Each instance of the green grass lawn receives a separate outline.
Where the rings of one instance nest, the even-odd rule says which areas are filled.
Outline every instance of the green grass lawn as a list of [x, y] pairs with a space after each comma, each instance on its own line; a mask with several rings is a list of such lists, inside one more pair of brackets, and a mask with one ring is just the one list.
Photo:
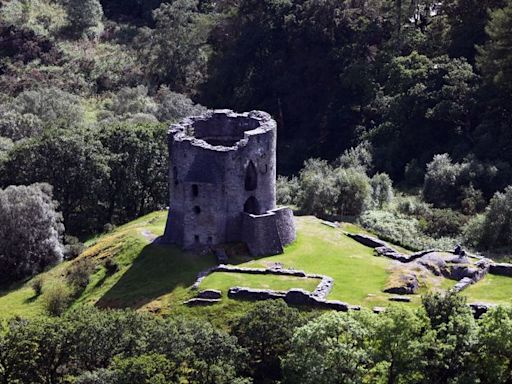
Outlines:
[[[73, 303], [72, 307], [86, 304], [118, 308], [128, 307], [163, 314], [191, 315], [205, 317], [221, 325], [227, 324], [230, 318], [246, 311], [252, 302], [231, 300], [226, 297], [227, 290], [233, 286], [287, 290], [295, 287], [313, 291], [318, 283], [318, 279], [268, 275], [254, 275], [235, 273], [213, 273], [203, 280], [200, 289], [213, 288], [222, 290], [224, 297], [221, 303], [210, 307], [185, 307], [182, 302], [196, 295], [190, 288], [198, 273], [216, 264], [215, 258], [210, 254], [201, 254], [183, 251], [175, 246], [152, 244], [152, 240], [163, 233], [166, 220], [166, 211], [152, 213], [120, 227], [109, 233], [87, 240], [87, 250], [75, 260], [64, 262], [42, 275], [47, 285], [63, 278], [70, 265], [83, 259], [90, 259], [96, 267], [87, 287]], [[382, 292], [397, 264], [386, 258], [373, 256], [373, 250], [358, 243], [343, 234], [343, 230], [325, 226], [315, 217], [296, 217], [298, 240], [285, 249], [285, 254], [261, 258], [237, 257], [231, 261], [235, 264], [247, 267], [266, 267], [279, 263], [286, 267], [303, 270], [308, 273], [325, 274], [335, 279], [333, 289], [327, 298], [367, 307], [389, 305], [389, 295]], [[42, 298], [34, 296], [29, 282], [17, 284], [0, 293], [0, 320], [17, 315], [30, 317], [43, 313]], [[512, 278], [489, 275], [483, 280], [463, 292], [472, 301], [485, 301], [503, 304], [512, 304]], [[413, 295], [411, 305], [418, 305], [421, 295], [431, 289], [448, 290], [455, 282], [440, 278], [427, 282], [417, 295]], [[108, 276], [104, 263], [108, 258], [116, 261], [118, 271]], [[343, 229], [357, 232], [357, 226], [344, 224]]]
[[488, 274], [485, 278], [473, 285], [465, 289], [462, 294], [468, 298], [468, 302], [483, 302], [500, 304], [505, 305], [512, 305], [512, 278], [508, 277]]

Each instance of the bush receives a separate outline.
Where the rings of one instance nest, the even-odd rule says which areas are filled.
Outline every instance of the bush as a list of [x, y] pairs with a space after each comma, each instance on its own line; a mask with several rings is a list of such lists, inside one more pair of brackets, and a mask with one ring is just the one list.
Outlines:
[[426, 234], [435, 238], [446, 237], [454, 237], [459, 236], [462, 232], [464, 227], [468, 221], [468, 217], [451, 209], [433, 209], [426, 218], [423, 230]]
[[85, 247], [83, 243], [81, 243], [77, 237], [66, 235], [64, 238], [65, 245], [64, 258], [67, 260], [72, 260], [79, 256], [85, 249]]
[[24, 138], [35, 136], [41, 133], [43, 124], [41, 120], [36, 116], [30, 113], [24, 114], [9, 110], [3, 113], [0, 117], [0, 136], [8, 137], [14, 141], [20, 140]]
[[33, 278], [31, 282], [30, 283], [31, 288], [33, 289], [36, 296], [40, 296], [42, 292], [44, 283], [44, 279], [40, 276], [36, 276], [38, 277]]
[[46, 287], [43, 294], [43, 304], [45, 309], [49, 315], [54, 316], [60, 316], [69, 306], [72, 300], [72, 290], [63, 282], [56, 282], [51, 285]]
[[116, 262], [116, 261], [111, 258], [108, 258], [105, 262], [104, 266], [108, 275], [112, 275], [118, 271], [119, 270], [119, 266]]
[[365, 141], [357, 146], [346, 150], [344, 152], [338, 159], [336, 165], [342, 168], [353, 168], [358, 170], [363, 173], [367, 173], [371, 170], [373, 157], [372, 152], [371, 144]]
[[110, 370], [106, 369], [100, 369], [90, 372], [85, 372], [76, 378], [75, 384], [112, 384], [116, 382], [116, 376], [114, 372]]
[[198, 104], [194, 104], [191, 99], [181, 94], [173, 92], [166, 86], [162, 86], [158, 91], [154, 98], [157, 105], [156, 116], [160, 122], [176, 121], [189, 116], [203, 114], [206, 110], [206, 108]]
[[68, 284], [78, 291], [85, 289], [89, 282], [90, 276], [94, 270], [94, 263], [88, 258], [82, 258], [82, 259], [74, 261], [68, 269], [67, 269], [65, 278]]

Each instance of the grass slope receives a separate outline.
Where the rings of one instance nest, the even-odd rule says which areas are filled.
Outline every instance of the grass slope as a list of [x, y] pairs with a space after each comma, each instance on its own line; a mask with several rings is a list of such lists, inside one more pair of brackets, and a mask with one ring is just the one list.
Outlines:
[[[98, 306], [119, 308], [128, 307], [157, 313], [201, 316], [222, 325], [248, 308], [253, 303], [231, 300], [226, 297], [227, 290], [233, 286], [286, 290], [295, 287], [313, 291], [319, 280], [293, 277], [215, 273], [204, 279], [200, 288], [215, 288], [223, 291], [224, 297], [221, 303], [211, 307], [189, 308], [181, 303], [195, 294], [189, 288], [195, 280], [198, 273], [214, 265], [216, 261], [212, 255], [184, 252], [175, 246], [152, 244], [153, 240], [164, 232], [166, 212], [161, 211], [150, 214], [120, 227], [114, 231], [90, 240], [84, 253], [74, 261], [67, 261], [42, 274], [46, 287], [63, 277], [71, 264], [86, 259], [91, 260], [96, 267], [89, 284], [74, 302], [73, 306], [89, 304]], [[241, 257], [232, 262], [238, 265], [252, 267], [265, 267], [277, 263], [311, 273], [325, 274], [336, 279], [328, 298], [368, 307], [389, 304], [389, 295], [382, 292], [397, 265], [389, 259], [373, 256], [372, 250], [359, 244], [343, 234], [341, 230], [322, 225], [315, 217], [297, 217], [298, 240], [286, 248], [284, 254], [256, 259]], [[9, 290], [0, 293], [0, 319], [18, 315], [30, 317], [43, 313], [42, 297], [35, 297], [29, 281], [12, 286]], [[472, 301], [487, 301], [510, 305], [512, 294], [512, 279], [489, 275], [482, 281], [463, 292]], [[453, 281], [440, 279], [429, 282], [421, 289], [420, 294], [430, 289], [447, 289], [454, 285]], [[107, 259], [115, 260], [120, 269], [109, 276], [104, 265]], [[348, 223], [344, 228], [354, 232], [358, 227]], [[412, 305], [419, 303], [420, 295], [414, 295]]]

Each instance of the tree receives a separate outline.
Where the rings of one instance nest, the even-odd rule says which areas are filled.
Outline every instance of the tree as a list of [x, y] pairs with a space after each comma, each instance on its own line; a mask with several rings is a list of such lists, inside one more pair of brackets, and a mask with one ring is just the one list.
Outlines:
[[504, 96], [512, 96], [512, 38], [510, 35], [510, 27], [512, 24], [512, 0], [506, 0], [503, 8], [496, 9], [490, 13], [488, 23], [485, 30], [489, 38], [487, 42], [478, 48], [479, 54], [477, 59], [477, 63], [483, 74], [494, 85], [505, 93]]
[[110, 171], [108, 164], [108, 153], [100, 142], [94, 137], [92, 132], [85, 131], [52, 130], [45, 132], [42, 136], [23, 141], [11, 150], [8, 158], [4, 164], [3, 176], [0, 180], [3, 184], [29, 184], [39, 182], [46, 182], [52, 185], [55, 199], [59, 202], [59, 207], [62, 213], [67, 230], [72, 234], [77, 234], [101, 228], [105, 223], [104, 219], [105, 211], [102, 205], [105, 200], [106, 184]]
[[0, 223], [0, 285], [4, 285], [21, 278], [29, 276], [42, 271], [46, 267], [57, 263], [62, 259], [63, 251], [61, 240], [64, 229], [61, 215], [57, 210], [57, 203], [53, 200], [52, 187], [47, 184], [36, 184], [29, 186], [11, 186], [5, 189], [0, 189], [0, 215], [2, 219]]
[[306, 213], [318, 215], [328, 214], [334, 212], [335, 206], [339, 193], [335, 186], [332, 167], [325, 160], [315, 159], [309, 159], [304, 163], [304, 167], [299, 174], [299, 193], [297, 197], [297, 202], [301, 210]]
[[343, 215], [359, 216], [371, 203], [371, 195], [372, 191], [369, 178], [359, 170], [350, 168], [349, 169], [337, 168], [334, 173], [334, 184], [338, 194], [336, 202], [336, 210]]
[[480, 245], [490, 248], [510, 246], [512, 242], [512, 186], [508, 186], [503, 192], [497, 192], [491, 200], [484, 214], [481, 230], [481, 236], [482, 236]]
[[247, 314], [237, 320], [233, 326], [232, 332], [237, 338], [241, 346], [247, 348], [250, 358], [251, 377], [260, 381], [266, 379], [279, 380], [281, 376], [280, 365], [280, 360], [289, 352], [291, 339], [296, 328], [302, 323], [302, 319], [297, 309], [289, 308], [285, 302], [279, 300], [266, 302], [257, 303]]
[[324, 384], [335, 383], [344, 383], [349, 384], [361, 383], [373, 363], [371, 358], [372, 352], [369, 347], [372, 332], [366, 326], [364, 322], [358, 321], [357, 317], [347, 313], [332, 312], [321, 316], [298, 329], [292, 339], [290, 351], [283, 361], [284, 383]]
[[89, 38], [95, 38], [99, 36], [103, 29], [102, 19], [103, 17], [103, 10], [99, 0], [68, 0], [67, 9], [70, 29], [77, 37], [85, 36]]
[[372, 188], [372, 199], [374, 204], [379, 208], [381, 208], [385, 205], [391, 202], [393, 198], [393, 193], [392, 180], [387, 174], [383, 173], [377, 173], [370, 179], [370, 183]]
[[510, 369], [512, 365], [512, 310], [501, 306], [491, 310], [485, 314], [480, 323], [480, 343], [479, 358], [480, 376], [481, 382], [485, 384], [498, 383], [509, 383], [512, 379], [512, 370]]
[[156, 24], [154, 30], [145, 29], [139, 36], [138, 46], [141, 59], [146, 63], [146, 74], [153, 88], [157, 88], [162, 84], [169, 84], [173, 90], [185, 93], [192, 93], [195, 87], [202, 82], [205, 74], [209, 51], [207, 41], [211, 26], [209, 16], [198, 12], [198, 0], [177, 0], [170, 3], [163, 3], [152, 13]]
[[425, 364], [422, 371], [426, 382], [430, 382], [430, 378], [435, 378], [440, 382], [476, 382], [477, 368], [476, 364], [478, 341], [478, 328], [470, 308], [467, 306], [465, 297], [452, 293], [441, 294], [437, 293], [424, 296], [422, 300], [426, 315], [430, 324], [431, 332], [426, 337], [427, 349], [424, 355]]
[[405, 382], [418, 382], [421, 377], [421, 369], [424, 363], [423, 356], [427, 345], [424, 337], [427, 326], [425, 316], [420, 313], [419, 315], [411, 310], [395, 306], [389, 306], [379, 320], [374, 326], [376, 327], [376, 352], [379, 360], [384, 361], [388, 369], [385, 375], [387, 378], [387, 383], [391, 384]]
[[457, 163], [454, 164], [448, 154], [441, 154], [439, 155], [435, 155], [431, 162], [427, 166], [422, 193], [425, 201], [435, 204], [437, 206], [451, 206], [456, 202], [459, 195], [460, 178], [462, 171], [462, 166]]
[[168, 384], [175, 383], [175, 374], [176, 368], [165, 356], [157, 354], [147, 354], [138, 356], [122, 358], [116, 358], [111, 368], [114, 373], [114, 384], [130, 384], [134, 383], [143, 384]]

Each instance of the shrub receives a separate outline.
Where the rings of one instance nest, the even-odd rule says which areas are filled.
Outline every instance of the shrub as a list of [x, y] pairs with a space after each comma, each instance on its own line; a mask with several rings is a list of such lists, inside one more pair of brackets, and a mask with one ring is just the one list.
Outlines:
[[425, 224], [423, 230], [426, 234], [435, 238], [439, 238], [445, 236], [455, 237], [461, 234], [464, 227], [468, 221], [468, 217], [453, 210], [449, 209], [433, 209], [426, 218]]
[[64, 237], [65, 245], [64, 258], [67, 260], [71, 260], [76, 258], [77, 257], [84, 251], [85, 247], [83, 243], [81, 243], [77, 237], [67, 235]]
[[112, 275], [118, 271], [119, 270], [119, 266], [116, 261], [111, 258], [108, 258], [105, 262], [104, 266], [108, 275]]
[[121, 88], [115, 96], [111, 105], [110, 108], [117, 116], [129, 115], [133, 115], [141, 113], [154, 115], [157, 110], [157, 106], [153, 100], [148, 95], [148, 89], [144, 86], [140, 85], [132, 88], [126, 87]]
[[88, 258], [82, 258], [82, 259], [74, 261], [68, 269], [67, 269], [65, 278], [69, 285], [78, 290], [83, 290], [88, 285], [90, 277], [94, 269], [94, 265], [92, 261]]
[[30, 284], [31, 288], [33, 289], [36, 296], [40, 296], [42, 292], [44, 283], [44, 279], [40, 276], [36, 276], [38, 277], [33, 278]]
[[36, 116], [30, 113], [25, 114], [21, 114], [15, 111], [10, 110], [3, 113], [0, 117], [0, 136], [7, 137], [15, 141], [25, 138], [34, 136], [42, 132], [42, 121]]
[[63, 282], [56, 282], [51, 285], [46, 287], [43, 294], [43, 304], [45, 309], [49, 315], [54, 316], [60, 316], [69, 306], [71, 302], [72, 298], [72, 290]]

